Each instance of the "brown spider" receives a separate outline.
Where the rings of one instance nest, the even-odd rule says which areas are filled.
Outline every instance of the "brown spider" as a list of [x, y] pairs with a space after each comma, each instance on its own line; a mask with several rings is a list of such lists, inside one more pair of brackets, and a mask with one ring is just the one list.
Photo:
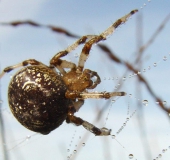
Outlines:
[[[108, 99], [113, 96], [123, 96], [127, 93], [123, 92], [104, 92], [96, 93], [92, 92], [88, 93], [86, 89], [94, 89], [101, 81], [99, 75], [95, 72], [88, 69], [83, 70], [86, 61], [90, 51], [93, 44], [97, 43], [102, 40], [105, 40], [107, 36], [111, 34], [118, 26], [127, 21], [130, 16], [137, 12], [137, 10], [133, 10], [128, 14], [119, 19], [113, 24], [109, 28], [99, 35], [87, 35], [82, 37], [72, 45], [65, 49], [65, 50], [58, 53], [52, 58], [50, 62], [50, 66], [46, 66], [46, 65], [34, 59], [25, 60], [21, 63], [5, 68], [1, 74], [0, 73], [0, 78], [2, 78], [4, 74], [18, 67], [25, 66], [14, 75], [9, 85], [8, 92], [8, 99], [10, 108], [12, 112], [15, 117], [22, 125], [31, 130], [43, 134], [47, 134], [62, 124], [65, 119], [67, 123], [72, 123], [78, 126], [81, 125], [88, 130], [96, 135], [103, 136], [110, 135], [111, 130], [106, 128], [102, 128], [100, 129], [78, 117], [73, 114], [78, 111], [83, 104], [85, 98], [103, 98]], [[85, 43], [83, 48], [79, 59], [78, 66], [71, 62], [64, 60], [59, 59], [65, 56], [73, 50], [79, 45]], [[64, 68], [68, 68], [71, 70], [69, 72], [65, 72]], [[56, 67], [60, 72], [60, 74], [55, 71]], [[93, 77], [97, 77], [95, 81], [92, 80]]]

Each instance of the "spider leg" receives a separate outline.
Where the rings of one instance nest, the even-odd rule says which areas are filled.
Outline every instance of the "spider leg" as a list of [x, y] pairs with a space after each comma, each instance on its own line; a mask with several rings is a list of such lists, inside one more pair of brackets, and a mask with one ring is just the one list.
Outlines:
[[78, 98], [78, 101], [74, 102], [73, 103], [74, 107], [76, 111], [77, 113], [81, 107], [84, 103], [84, 100], [83, 99], [79, 100]]
[[78, 117], [74, 116], [74, 114], [72, 113], [68, 113], [68, 115], [66, 121], [68, 123], [72, 123], [78, 126], [82, 125], [83, 127], [97, 136], [106, 136], [110, 135], [111, 129], [103, 128], [100, 129], [96, 127], [92, 124], [86, 121], [85, 121], [82, 119]]
[[118, 26], [119, 28], [119, 26], [127, 21], [131, 15], [135, 14], [138, 10], [133, 10], [128, 14], [119, 19], [114, 23], [107, 29], [104, 32], [97, 36], [91, 39], [87, 42], [85, 44], [82, 50], [79, 60], [78, 67], [80, 71], [82, 71], [84, 67], [84, 65], [88, 57], [90, 51], [93, 44], [97, 43], [103, 40], [106, 40], [106, 37], [113, 33]]
[[42, 65], [46, 66], [44, 64], [34, 59], [29, 59], [27, 60], [26, 60], [22, 62], [15, 65], [11, 66], [5, 68], [0, 75], [0, 79], [1, 78], [5, 75], [4, 74], [9, 72], [15, 69], [20, 67], [30, 65], [28, 64], [33, 65]]
[[66, 61], [67, 60], [61, 60], [60, 58], [65, 56], [69, 53], [75, 49], [81, 44], [85, 43], [88, 40], [92, 38], [96, 37], [96, 35], [87, 35], [82, 37], [73, 44], [67, 47], [65, 50], [58, 53], [51, 59], [50, 64], [51, 66], [55, 66], [63, 75], [66, 73], [64, 69], [65, 68], [75, 69], [76, 67], [76, 65], [74, 63]]
[[115, 96], [124, 96], [127, 94], [124, 92], [101, 92], [95, 93], [97, 92], [89, 92], [91, 93], [86, 92], [88, 93], [84, 92], [82, 93], [80, 93], [80, 97], [84, 99], [91, 98], [101, 99], [102, 98], [108, 99]]
[[82, 92], [70, 91], [68, 89], [65, 95], [67, 98], [74, 99], [78, 98], [83, 99], [92, 98], [99, 99], [103, 98], [108, 99], [115, 96], [124, 96], [127, 94], [124, 92], [89, 92], [91, 93], [87, 92]]

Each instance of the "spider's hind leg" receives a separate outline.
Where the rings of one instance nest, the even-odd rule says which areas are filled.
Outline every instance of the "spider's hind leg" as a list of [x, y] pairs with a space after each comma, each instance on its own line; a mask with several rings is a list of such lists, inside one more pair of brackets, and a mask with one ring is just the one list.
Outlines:
[[46, 66], [44, 64], [34, 59], [30, 59], [26, 60], [22, 62], [15, 65], [11, 66], [5, 68], [0, 75], [0, 79], [5, 75], [3, 74], [8, 73], [13, 70], [20, 67], [30, 65], [28, 64], [33, 65], [42, 65]]
[[92, 124], [86, 121], [85, 121], [82, 119], [78, 117], [74, 116], [74, 114], [72, 113], [68, 113], [68, 115], [66, 121], [68, 123], [72, 123], [78, 126], [82, 125], [83, 127], [97, 136], [106, 136], [110, 135], [111, 131], [111, 129], [103, 128], [100, 129], [96, 127]]

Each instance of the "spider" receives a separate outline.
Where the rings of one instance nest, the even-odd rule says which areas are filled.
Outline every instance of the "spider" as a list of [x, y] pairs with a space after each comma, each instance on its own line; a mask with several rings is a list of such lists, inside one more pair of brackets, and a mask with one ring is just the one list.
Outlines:
[[[9, 85], [8, 90], [8, 100], [11, 111], [16, 119], [25, 127], [31, 130], [45, 135], [49, 133], [58, 127], [66, 120], [67, 123], [72, 123], [78, 126], [82, 125], [83, 127], [97, 136], [106, 136], [111, 134], [111, 130], [104, 127], [100, 129], [96, 127], [92, 124], [74, 115], [81, 107], [84, 103], [84, 99], [89, 98], [103, 98], [108, 99], [114, 96], [123, 96], [127, 94], [124, 92], [88, 92], [87, 89], [94, 89], [101, 81], [99, 75], [94, 71], [88, 69], [84, 69], [84, 65], [88, 57], [90, 51], [93, 44], [97, 43], [102, 40], [105, 40], [108, 35], [112, 34], [117, 27], [128, 20], [129, 17], [137, 12], [137, 10], [133, 10], [128, 14], [119, 19], [107, 29], [99, 35], [87, 35], [82, 37], [73, 44], [69, 46], [64, 50], [56, 54], [50, 61], [50, 65], [48, 66], [34, 59], [29, 59], [15, 65], [11, 66], [5, 68], [0, 75], [0, 79], [7, 73], [19, 67], [24, 67], [16, 73], [12, 78]], [[79, 61], [77, 67], [74, 63], [64, 60], [60, 59], [65, 56], [81, 44], [85, 43], [85, 44], [80, 55]], [[71, 69], [67, 72], [63, 69], [65, 68]], [[60, 71], [58, 72], [56, 71], [56, 67]], [[91, 79], [95, 78], [95, 80]]]

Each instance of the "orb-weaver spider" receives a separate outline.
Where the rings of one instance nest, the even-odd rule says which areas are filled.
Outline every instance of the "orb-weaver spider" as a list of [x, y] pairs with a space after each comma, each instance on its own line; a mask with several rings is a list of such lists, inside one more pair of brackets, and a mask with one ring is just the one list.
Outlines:
[[[67, 123], [72, 123], [78, 126], [81, 125], [88, 130], [98, 136], [103, 136], [110, 135], [111, 130], [104, 128], [99, 129], [92, 124], [80, 118], [75, 116], [74, 113], [78, 111], [83, 104], [85, 98], [103, 98], [108, 99], [114, 96], [123, 96], [127, 93], [123, 92], [99, 92], [101, 93], [92, 92], [88, 93], [86, 89], [94, 89], [101, 81], [99, 75], [95, 72], [88, 69], [84, 69], [84, 65], [86, 61], [90, 51], [93, 44], [97, 43], [102, 40], [105, 40], [107, 36], [111, 34], [118, 26], [127, 21], [130, 16], [137, 12], [137, 10], [133, 10], [128, 14], [119, 19], [107, 29], [99, 35], [87, 35], [82, 37], [73, 44], [65, 49], [65, 50], [58, 53], [52, 58], [50, 62], [50, 66], [46, 66], [46, 65], [34, 59], [30, 59], [26, 60], [21, 63], [5, 68], [1, 74], [0, 73], [0, 78], [2, 78], [4, 74], [9, 72], [14, 69], [20, 67], [25, 66], [14, 75], [9, 85], [8, 91], [8, 95], [9, 105], [12, 112], [15, 117], [22, 125], [31, 130], [43, 134], [47, 134], [62, 124], [65, 119]], [[73, 50], [79, 45], [85, 43], [83, 48], [79, 59], [78, 66], [71, 62], [64, 60], [59, 59], [65, 56]], [[63, 68], [68, 68], [71, 70], [67, 72]], [[56, 67], [61, 73], [57, 73], [55, 70]], [[96, 80], [92, 80], [95, 76]]]

